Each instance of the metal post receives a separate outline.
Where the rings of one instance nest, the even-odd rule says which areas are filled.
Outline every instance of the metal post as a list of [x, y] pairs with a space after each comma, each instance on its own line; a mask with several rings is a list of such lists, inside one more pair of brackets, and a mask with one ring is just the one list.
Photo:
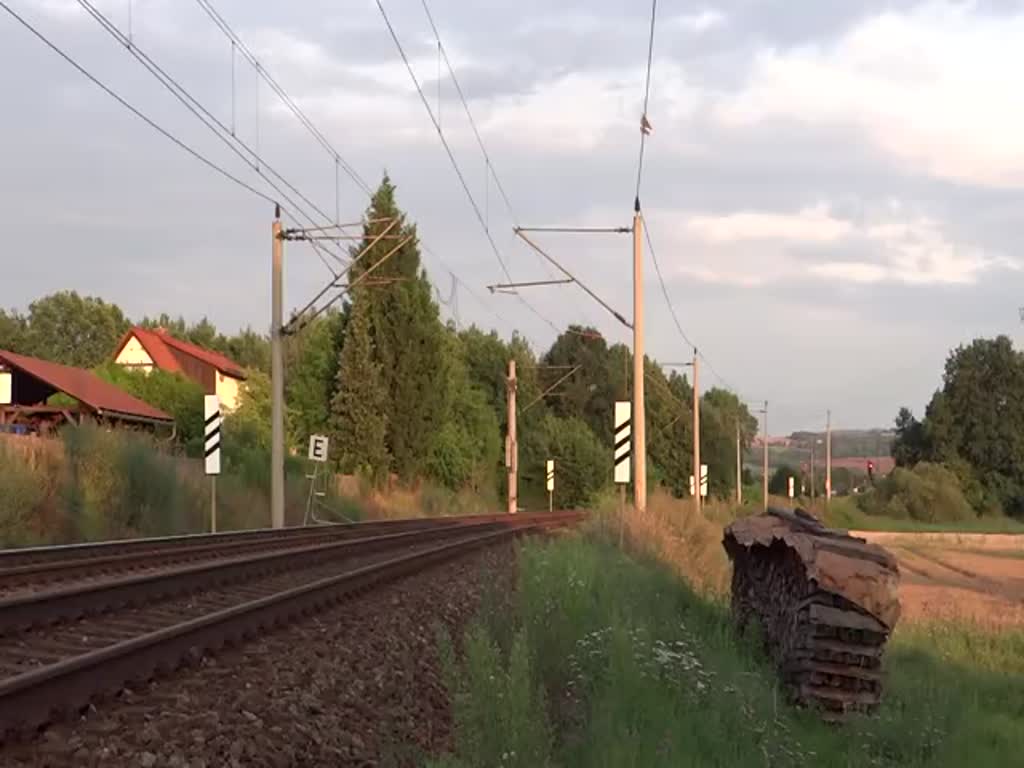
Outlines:
[[624, 483], [619, 484], [619, 545], [622, 549], [624, 542], [624, 534], [626, 510], [626, 484]]
[[506, 450], [507, 482], [508, 486], [508, 514], [516, 514], [518, 506], [517, 489], [517, 435], [516, 412], [516, 393], [517, 385], [515, 360], [511, 359], [508, 365], [507, 397], [508, 411], [507, 417], [508, 423]]
[[825, 509], [829, 509], [832, 492], [832, 462], [831, 439], [831, 413], [829, 409], [827, 413], [826, 444], [826, 470], [825, 493]]
[[740, 425], [737, 419], [736, 428], [736, 501], [737, 505], [742, 505], [742, 462]]
[[699, 363], [698, 352], [694, 347], [693, 364], [693, 440], [694, 484], [694, 511], [699, 514], [701, 510], [701, 483], [700, 428], [700, 401], [698, 367]]
[[549, 513], [553, 512], [553, 491], [549, 491]]
[[642, 248], [643, 226], [640, 214], [639, 200], [636, 200], [633, 224], [633, 254], [634, 282], [633, 286], [634, 310], [633, 329], [634, 333], [633, 356], [633, 398], [632, 421], [634, 476], [634, 505], [638, 513], [645, 513], [647, 500], [646, 475], [646, 454], [644, 377], [644, 324], [643, 301], [643, 271]]
[[280, 207], [276, 205], [272, 233], [273, 244], [272, 253], [272, 311], [271, 322], [272, 434], [271, 467], [271, 524], [273, 528], [283, 528], [285, 524], [284, 432], [283, 341], [282, 337], [283, 315], [283, 248], [282, 227], [280, 219]]
[[814, 443], [812, 442], [810, 454], [810, 482], [811, 486], [810, 491], [812, 507], [815, 500], [815, 483], [814, 460]]
[[768, 402], [766, 399], [764, 403], [763, 452], [763, 510], [767, 513], [768, 505], [768, 410]]
[[217, 508], [216, 475], [211, 475], [211, 533], [217, 533]]

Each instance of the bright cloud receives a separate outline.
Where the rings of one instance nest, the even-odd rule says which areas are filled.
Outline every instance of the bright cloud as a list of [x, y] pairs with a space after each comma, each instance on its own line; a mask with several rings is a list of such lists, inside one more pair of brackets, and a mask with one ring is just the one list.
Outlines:
[[783, 120], [842, 127], [855, 126], [879, 147], [912, 169], [946, 179], [995, 186], [1009, 186], [1024, 183], [1024, 102], [1017, 98], [1019, 73], [1024, 67], [1024, 10], [1010, 17], [977, 12], [973, 3], [928, 2], [904, 13], [891, 12], [868, 18], [834, 42], [786, 50], [767, 50], [757, 57], [744, 89], [721, 100], [715, 116], [729, 126], [752, 126], [767, 120]]
[[716, 9], [706, 8], [697, 12], [676, 17], [673, 22], [694, 33], [700, 34], [715, 28], [720, 27], [726, 23], [726, 16], [720, 11]]
[[823, 243], [836, 241], [848, 235], [851, 229], [850, 223], [833, 217], [824, 203], [792, 214], [757, 212], [741, 212], [720, 216], [696, 215], [687, 219], [686, 226], [695, 236], [709, 243], [730, 243], [759, 240], [790, 240]]
[[1020, 264], [1008, 257], [955, 241], [933, 218], [915, 212], [896, 202], [857, 221], [837, 217], [828, 206], [822, 203], [793, 213], [746, 211], [720, 215], [692, 214], [673, 226], [674, 250], [682, 255], [675, 271], [706, 282], [746, 285], [807, 276], [858, 283], [896, 282], [912, 285], [937, 284], [970, 284], [976, 282], [982, 273], [996, 269], [1020, 270]]

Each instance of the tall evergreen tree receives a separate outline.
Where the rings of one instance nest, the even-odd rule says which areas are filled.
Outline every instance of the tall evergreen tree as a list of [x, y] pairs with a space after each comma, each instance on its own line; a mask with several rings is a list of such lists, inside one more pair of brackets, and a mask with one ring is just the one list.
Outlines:
[[370, 319], [372, 308], [369, 296], [360, 290], [354, 297], [350, 318], [340, 355], [335, 392], [331, 404], [331, 428], [332, 446], [343, 470], [362, 472], [377, 478], [386, 471], [388, 466], [388, 452], [386, 443], [387, 415], [385, 411], [386, 398], [381, 365], [375, 358]]
[[[443, 385], [444, 353], [444, 328], [425, 273], [422, 269], [415, 226], [408, 223], [395, 202], [395, 187], [386, 175], [373, 197], [367, 212], [362, 243], [354, 249], [354, 255], [366, 251], [357, 261], [352, 273], [355, 279], [396, 247], [405, 236], [412, 238], [372, 272], [372, 277], [396, 278], [395, 282], [369, 289], [370, 329], [374, 358], [379, 363], [387, 425], [386, 443], [391, 455], [393, 468], [403, 479], [414, 479], [422, 474], [447, 412], [448, 392]], [[397, 218], [399, 223], [371, 247], [370, 243]]]

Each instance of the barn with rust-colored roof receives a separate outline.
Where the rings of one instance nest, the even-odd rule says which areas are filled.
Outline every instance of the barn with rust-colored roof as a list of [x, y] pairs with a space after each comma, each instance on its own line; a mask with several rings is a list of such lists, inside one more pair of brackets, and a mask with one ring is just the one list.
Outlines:
[[[90, 371], [0, 350], [0, 426], [6, 431], [44, 432], [64, 423], [80, 423], [84, 415], [103, 421], [154, 426], [173, 426], [173, 417], [103, 380]], [[78, 404], [50, 404], [50, 398], [60, 392]]]
[[217, 394], [224, 409], [233, 411], [237, 406], [241, 387], [246, 378], [244, 370], [236, 363], [224, 355], [178, 339], [163, 329], [149, 329], [133, 326], [122, 338], [114, 354], [114, 359], [117, 364], [130, 368], [147, 372], [156, 369], [183, 375], [199, 384], [205, 394]]

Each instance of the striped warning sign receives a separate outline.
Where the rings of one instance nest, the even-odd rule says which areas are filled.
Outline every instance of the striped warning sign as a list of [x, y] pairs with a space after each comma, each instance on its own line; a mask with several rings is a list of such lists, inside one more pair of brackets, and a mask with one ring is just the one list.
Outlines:
[[555, 480], [554, 481], [555, 473], [555, 463], [552, 459], [546, 462], [546, 490], [553, 493]]
[[219, 399], [218, 395], [206, 395], [204, 403], [205, 425], [204, 433], [205, 461], [205, 471], [207, 475], [219, 475], [221, 471], [221, 424], [222, 420]]
[[614, 482], [619, 483], [626, 483], [630, 482], [631, 466], [631, 403], [627, 401], [616, 401], [614, 413]]

